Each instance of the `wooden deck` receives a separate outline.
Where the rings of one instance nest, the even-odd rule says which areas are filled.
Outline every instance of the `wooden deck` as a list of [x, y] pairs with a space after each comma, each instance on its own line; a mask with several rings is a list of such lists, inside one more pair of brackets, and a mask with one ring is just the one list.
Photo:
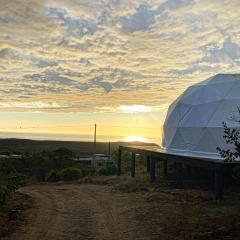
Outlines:
[[184, 188], [184, 168], [189, 169], [192, 167], [198, 167], [208, 169], [214, 171], [214, 192], [216, 200], [223, 200], [223, 181], [224, 177], [229, 170], [231, 170], [234, 165], [239, 163], [227, 163], [222, 160], [218, 159], [204, 158], [196, 157], [182, 156], [174, 154], [170, 154], [163, 151], [160, 147], [150, 146], [119, 146], [118, 155], [118, 173], [119, 177], [121, 174], [122, 152], [124, 151], [132, 153], [131, 170], [131, 176], [135, 178], [136, 158], [136, 154], [141, 154], [147, 157], [147, 169], [149, 173], [149, 180], [152, 184], [156, 179], [156, 161], [163, 161], [163, 173], [166, 177], [168, 173], [168, 161], [175, 161], [176, 165], [176, 180], [178, 188]]

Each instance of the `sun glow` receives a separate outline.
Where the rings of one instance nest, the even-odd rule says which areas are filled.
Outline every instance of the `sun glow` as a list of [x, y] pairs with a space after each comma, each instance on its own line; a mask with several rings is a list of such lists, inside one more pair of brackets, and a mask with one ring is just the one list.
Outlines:
[[124, 140], [128, 142], [132, 142], [136, 141], [141, 142], [146, 142], [146, 138], [142, 136], [129, 136], [124, 139]]
[[143, 113], [150, 112], [152, 111], [151, 107], [143, 105], [121, 105], [119, 108], [121, 112], [128, 113]]

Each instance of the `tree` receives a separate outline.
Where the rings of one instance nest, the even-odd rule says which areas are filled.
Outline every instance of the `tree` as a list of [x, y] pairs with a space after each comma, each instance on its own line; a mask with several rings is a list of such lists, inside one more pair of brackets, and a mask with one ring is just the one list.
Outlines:
[[[224, 134], [223, 138], [226, 139], [226, 143], [229, 144], [233, 145], [235, 147], [232, 149], [228, 149], [226, 150], [219, 147], [217, 147], [217, 149], [219, 152], [222, 158], [224, 158], [225, 162], [232, 162], [240, 158], [240, 130], [237, 128], [232, 128], [228, 127], [226, 123], [224, 121], [223, 124], [224, 130]], [[240, 118], [236, 117], [236, 114], [233, 114], [230, 119], [232, 121], [239, 123], [240, 126]], [[240, 107], [238, 107], [237, 112], [237, 113], [240, 117]]]
[[70, 150], [66, 148], [60, 148], [50, 153], [49, 158], [49, 162], [51, 165], [52, 169], [60, 169], [73, 166], [74, 165], [73, 156], [74, 158], [74, 153]]

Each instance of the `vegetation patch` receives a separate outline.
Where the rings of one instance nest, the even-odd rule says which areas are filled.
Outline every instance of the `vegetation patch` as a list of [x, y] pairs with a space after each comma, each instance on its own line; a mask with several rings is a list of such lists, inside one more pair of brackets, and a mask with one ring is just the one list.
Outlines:
[[116, 167], [114, 166], [116, 165], [106, 165], [108, 166], [104, 166], [98, 169], [98, 174], [101, 175], [106, 176], [115, 175], [117, 171]]
[[59, 174], [60, 179], [64, 181], [71, 181], [81, 179], [79, 178], [83, 177], [83, 175], [81, 169], [72, 167], [68, 167], [70, 168], [66, 168], [60, 171]]
[[2, 177], [0, 183], [0, 208], [3, 207], [3, 206], [6, 202], [11, 196], [12, 193], [16, 191], [19, 187], [25, 184], [25, 175], [15, 173], [14, 175], [6, 176]]

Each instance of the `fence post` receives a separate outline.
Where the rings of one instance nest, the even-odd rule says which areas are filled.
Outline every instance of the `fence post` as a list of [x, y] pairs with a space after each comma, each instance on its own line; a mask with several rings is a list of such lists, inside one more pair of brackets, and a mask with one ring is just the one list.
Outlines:
[[167, 161], [165, 158], [163, 161], [163, 174], [165, 178], [168, 174], [168, 168]]
[[177, 162], [176, 164], [177, 176], [177, 187], [179, 188], [183, 188], [183, 164], [181, 162]]
[[118, 151], [118, 155], [117, 170], [117, 175], [120, 176], [121, 174], [121, 167], [122, 155], [122, 151], [120, 148]]
[[136, 163], [136, 154], [132, 152], [131, 167], [131, 177], [135, 177], [135, 173]]
[[154, 158], [152, 157], [150, 157], [150, 183], [151, 183], [155, 182], [156, 178], [155, 167], [156, 167], [156, 163]]
[[147, 173], [151, 172], [150, 171], [150, 156], [147, 156]]
[[222, 166], [218, 165], [220, 166], [216, 166], [214, 174], [214, 185], [215, 199], [218, 200], [222, 200], [223, 198], [223, 171]]

